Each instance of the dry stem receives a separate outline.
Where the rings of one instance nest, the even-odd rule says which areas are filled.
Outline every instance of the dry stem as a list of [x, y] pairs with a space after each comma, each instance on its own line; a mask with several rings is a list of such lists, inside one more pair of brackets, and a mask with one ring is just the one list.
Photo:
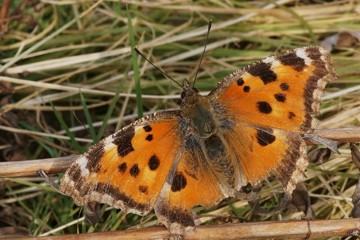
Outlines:
[[[242, 223], [236, 224], [208, 225], [198, 226], [194, 234], [190, 236], [186, 236], [186, 239], [259, 239], [285, 238], [283, 239], [297, 238], [308, 239], [324, 237], [351, 236], [359, 236], [360, 226], [360, 221], [357, 219], [343, 219], [339, 220], [298, 220], [287, 221]], [[163, 227], [151, 227], [147, 228], [137, 229], [131, 230], [106, 232], [86, 234], [76, 234], [57, 236], [51, 236], [40, 238], [43, 239], [55, 240], [60, 239], [84, 239], [88, 240], [97, 239], [168, 239], [182, 239], [181, 236], [172, 235]]]

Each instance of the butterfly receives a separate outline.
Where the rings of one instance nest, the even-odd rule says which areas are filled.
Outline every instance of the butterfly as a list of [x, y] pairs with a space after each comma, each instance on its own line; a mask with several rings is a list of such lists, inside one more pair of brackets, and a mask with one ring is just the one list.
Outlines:
[[181, 109], [160, 111], [136, 121], [104, 139], [78, 158], [67, 170], [60, 183], [59, 189], [61, 193], [72, 197], [77, 205], [86, 205], [92, 202], [104, 203], [127, 212], [144, 215], [154, 209], [159, 221], [175, 234], [183, 234], [194, 230], [195, 224], [192, 208], [198, 205], [209, 207], [215, 205], [224, 199], [235, 195], [243, 186], [257, 184], [272, 174], [279, 180], [283, 187], [285, 194], [290, 195], [301, 178], [308, 162], [303, 134], [311, 133], [314, 127], [313, 115], [318, 113], [321, 94], [327, 83], [336, 78], [329, 54], [324, 48], [309, 46], [288, 51], [264, 59], [235, 72], [221, 80], [207, 96], [200, 95], [198, 90], [187, 81], [182, 84]]

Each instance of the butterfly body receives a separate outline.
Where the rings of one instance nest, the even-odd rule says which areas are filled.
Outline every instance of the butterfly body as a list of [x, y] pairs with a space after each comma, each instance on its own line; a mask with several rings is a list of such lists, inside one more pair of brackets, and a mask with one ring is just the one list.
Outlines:
[[237, 71], [225, 78], [206, 96], [200, 95], [198, 91], [185, 80], [183, 87], [181, 110], [161, 111], [134, 122], [96, 144], [70, 166], [60, 183], [60, 192], [73, 197], [77, 205], [85, 205], [93, 201], [105, 203], [128, 212], [145, 215], [153, 208], [159, 220], [173, 233], [182, 233], [193, 230], [195, 226], [192, 210], [194, 206], [201, 205], [205, 207], [213, 206], [225, 198], [233, 196], [243, 186], [250, 184], [257, 184], [272, 174], [276, 176], [283, 186], [286, 194], [290, 195], [302, 175], [307, 164], [306, 146], [301, 134], [311, 132], [314, 126], [312, 116], [318, 112], [321, 93], [327, 83], [336, 77], [329, 56], [325, 50], [317, 47], [304, 47], [270, 57]]

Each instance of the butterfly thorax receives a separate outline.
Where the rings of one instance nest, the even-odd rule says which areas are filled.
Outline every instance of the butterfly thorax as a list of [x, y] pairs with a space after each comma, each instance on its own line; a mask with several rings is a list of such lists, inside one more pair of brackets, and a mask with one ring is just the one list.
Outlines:
[[202, 138], [208, 138], [216, 132], [216, 123], [214, 119], [213, 108], [209, 101], [206, 97], [200, 95], [198, 90], [190, 85], [186, 81], [183, 86], [184, 90], [181, 95], [182, 95], [182, 101], [181, 106], [183, 117], [187, 118], [190, 123]]

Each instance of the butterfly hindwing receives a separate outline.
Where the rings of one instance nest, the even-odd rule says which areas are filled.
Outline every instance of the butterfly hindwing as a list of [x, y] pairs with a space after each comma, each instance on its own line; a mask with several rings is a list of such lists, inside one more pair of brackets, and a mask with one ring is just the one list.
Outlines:
[[205, 153], [199, 139], [195, 136], [189, 136], [184, 143], [183, 147], [179, 149], [179, 155], [178, 164], [173, 164], [174, 168], [171, 170], [166, 183], [159, 196], [155, 206], [155, 211], [161, 222], [165, 224], [172, 233], [182, 234], [191, 231], [196, 226], [193, 218], [192, 207], [200, 205], [206, 207], [212, 206], [228, 196], [224, 191], [219, 180], [216, 175], [215, 170]]
[[238, 163], [239, 171], [243, 179], [240, 183], [240, 187], [247, 183], [256, 184], [265, 179], [272, 173], [279, 179], [283, 186], [286, 193], [290, 196], [296, 185], [302, 175], [307, 163], [306, 145], [304, 141], [298, 133], [286, 131], [278, 129], [273, 129], [261, 127], [248, 126], [243, 124], [238, 124], [229, 131], [222, 131], [228, 149], [233, 152], [233, 156], [235, 156]]

